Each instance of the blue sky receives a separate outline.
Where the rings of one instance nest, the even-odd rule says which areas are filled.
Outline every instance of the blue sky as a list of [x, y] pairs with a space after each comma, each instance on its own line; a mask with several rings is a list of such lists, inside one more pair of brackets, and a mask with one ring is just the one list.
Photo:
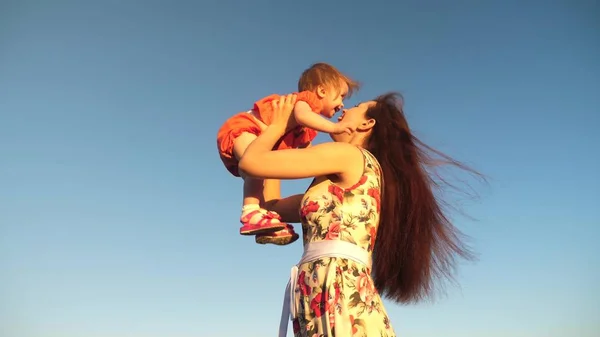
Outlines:
[[[465, 211], [477, 221], [456, 216], [457, 225], [470, 236], [480, 261], [461, 265], [456, 285], [434, 304], [402, 306], [387, 302], [387, 309], [399, 336], [424, 337], [592, 337], [600, 331], [600, 210], [599, 156], [600, 57], [599, 6], [591, 1], [485, 1], [338, 2], [196, 1], [5, 1], [0, 2], [0, 320], [0, 335], [10, 337], [112, 337], [269, 336], [276, 332], [289, 267], [301, 256], [301, 243], [285, 247], [259, 246], [250, 238], [238, 236], [241, 181], [230, 176], [219, 161], [215, 144], [216, 130], [228, 116], [249, 108], [260, 96], [293, 91], [300, 72], [317, 60], [331, 63], [364, 83], [363, 89], [349, 101], [350, 105], [388, 91], [402, 91], [406, 100], [406, 112], [413, 130], [425, 141], [490, 176], [489, 185], [475, 185], [482, 198], [464, 204]], [[283, 194], [300, 193], [309, 181], [284, 181]], [[321, 134], [316, 142], [329, 140]]]

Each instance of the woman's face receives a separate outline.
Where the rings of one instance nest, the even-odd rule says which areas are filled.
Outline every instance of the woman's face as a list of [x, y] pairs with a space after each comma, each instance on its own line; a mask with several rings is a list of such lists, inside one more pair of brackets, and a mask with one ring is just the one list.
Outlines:
[[[353, 107], [349, 109], [344, 109], [341, 115], [338, 119], [338, 122], [343, 121], [342, 120], [348, 123], [353, 127], [360, 131], [361, 127], [369, 123], [366, 117], [366, 112], [369, 107], [376, 104], [374, 100], [360, 103]], [[343, 142], [350, 143], [354, 135], [352, 135], [345, 133], [340, 134], [330, 134], [331, 139], [336, 142]]]

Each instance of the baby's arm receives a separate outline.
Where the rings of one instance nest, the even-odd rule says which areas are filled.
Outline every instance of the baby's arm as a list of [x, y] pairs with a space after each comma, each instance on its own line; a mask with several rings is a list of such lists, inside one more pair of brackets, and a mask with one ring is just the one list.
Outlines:
[[298, 101], [295, 105], [293, 113], [297, 123], [315, 130], [318, 131], [328, 133], [335, 133], [339, 131], [336, 124], [326, 119], [318, 114], [313, 112], [309, 104], [303, 101]]

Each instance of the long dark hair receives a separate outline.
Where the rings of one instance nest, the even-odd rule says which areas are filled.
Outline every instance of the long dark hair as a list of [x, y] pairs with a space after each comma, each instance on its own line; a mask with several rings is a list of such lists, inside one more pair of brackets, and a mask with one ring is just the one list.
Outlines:
[[443, 163], [466, 170], [481, 177], [480, 174], [442, 153], [425, 144], [412, 134], [404, 115], [402, 97], [394, 92], [377, 97], [376, 104], [367, 109], [366, 116], [376, 121], [366, 145], [367, 149], [376, 157], [380, 164], [383, 175], [380, 222], [373, 254], [374, 263], [372, 272], [375, 285], [381, 295], [400, 303], [409, 303], [433, 297], [437, 280], [451, 277], [458, 257], [471, 260], [473, 255], [463, 240], [463, 235], [451, 222], [445, 213], [444, 203], [436, 196], [435, 190], [440, 184], [428, 170]]

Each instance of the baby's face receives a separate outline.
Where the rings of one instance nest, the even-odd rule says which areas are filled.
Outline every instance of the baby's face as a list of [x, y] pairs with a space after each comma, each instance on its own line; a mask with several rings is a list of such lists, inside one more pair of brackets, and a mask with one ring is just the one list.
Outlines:
[[344, 82], [342, 82], [339, 89], [332, 87], [328, 88], [323, 98], [323, 109], [322, 113], [325, 117], [330, 118], [334, 116], [336, 112], [340, 111], [344, 106], [343, 101], [346, 96], [348, 92], [348, 85]]

